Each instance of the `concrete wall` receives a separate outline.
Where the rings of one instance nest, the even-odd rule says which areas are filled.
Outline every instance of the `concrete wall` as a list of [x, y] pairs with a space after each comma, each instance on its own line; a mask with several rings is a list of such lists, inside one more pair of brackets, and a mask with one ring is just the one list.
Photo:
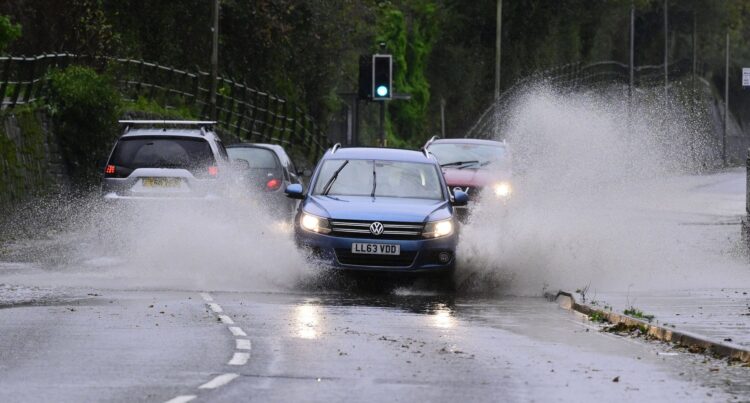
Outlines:
[[36, 195], [68, 188], [69, 184], [67, 172], [59, 149], [57, 137], [53, 133], [51, 120], [46, 112], [42, 109], [20, 108], [12, 111], [4, 111], [0, 113], [0, 208], [18, 203]]

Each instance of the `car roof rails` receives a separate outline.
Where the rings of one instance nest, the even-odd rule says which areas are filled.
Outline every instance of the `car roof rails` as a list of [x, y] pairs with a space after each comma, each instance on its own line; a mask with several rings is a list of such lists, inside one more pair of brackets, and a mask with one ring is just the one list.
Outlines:
[[125, 132], [129, 131], [133, 127], [146, 127], [161, 128], [185, 126], [190, 127], [200, 127], [202, 135], [205, 135], [206, 131], [211, 129], [218, 123], [215, 121], [203, 121], [181, 120], [119, 120], [118, 123], [126, 126]]
[[331, 149], [331, 154], [334, 154], [340, 147], [341, 149], [341, 145], [340, 143], [336, 143]]

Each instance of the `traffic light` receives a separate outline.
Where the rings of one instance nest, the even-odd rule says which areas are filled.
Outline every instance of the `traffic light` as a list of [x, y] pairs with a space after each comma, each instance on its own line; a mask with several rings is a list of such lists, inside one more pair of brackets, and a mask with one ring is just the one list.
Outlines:
[[372, 56], [372, 79], [371, 96], [373, 100], [390, 100], [392, 97], [392, 55], [386, 54], [376, 54]]

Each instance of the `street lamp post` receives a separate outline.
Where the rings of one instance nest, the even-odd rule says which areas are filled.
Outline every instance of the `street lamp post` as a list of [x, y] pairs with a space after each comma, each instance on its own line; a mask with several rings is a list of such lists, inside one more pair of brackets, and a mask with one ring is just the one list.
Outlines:
[[730, 36], [728, 28], [726, 33], [725, 62], [725, 100], [723, 122], [722, 149], [722, 160], [726, 165], [726, 149], [728, 125], [729, 103], [729, 77], [730, 47]]
[[496, 32], [496, 46], [495, 75], [494, 98], [495, 102], [499, 99], [500, 93], [501, 65], [501, 55], [502, 33], [502, 0], [497, 0]]
[[635, 13], [634, 2], [631, 1], [630, 12], [630, 27], [629, 60], [629, 89], [628, 93], [631, 104], [632, 104], [632, 95], [634, 84], [634, 32], [635, 22], [634, 24]]
[[210, 114], [211, 120], [217, 120], [217, 98], [218, 76], [218, 49], [219, 27], [219, 0], [214, 0], [212, 7], [212, 42], [211, 65], [210, 88]]
[[666, 105], [669, 105], [669, 0], [664, 0], [664, 101]]

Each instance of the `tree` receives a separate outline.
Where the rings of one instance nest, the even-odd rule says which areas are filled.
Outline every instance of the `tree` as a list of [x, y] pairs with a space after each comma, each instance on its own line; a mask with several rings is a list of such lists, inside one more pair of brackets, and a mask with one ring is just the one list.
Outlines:
[[3, 52], [10, 43], [16, 39], [21, 36], [21, 26], [17, 24], [13, 24], [7, 16], [0, 15], [0, 52]]

